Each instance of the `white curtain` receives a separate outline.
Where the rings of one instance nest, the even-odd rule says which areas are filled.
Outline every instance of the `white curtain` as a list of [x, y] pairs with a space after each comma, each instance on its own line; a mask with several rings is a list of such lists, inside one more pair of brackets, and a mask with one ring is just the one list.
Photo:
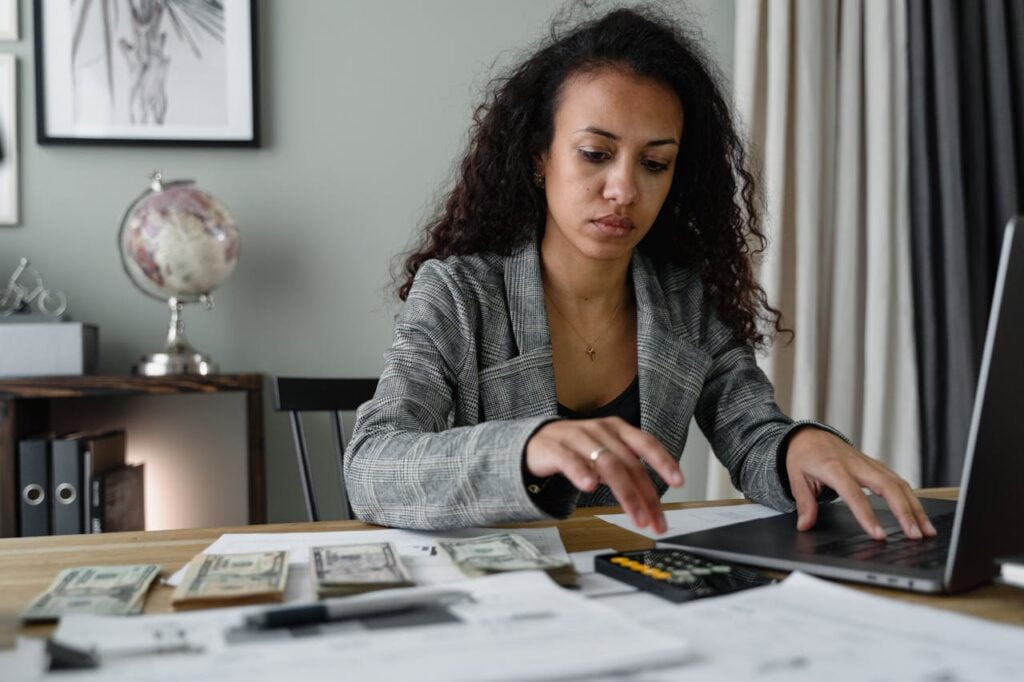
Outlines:
[[[819, 419], [845, 432], [861, 450], [882, 460], [913, 485], [920, 483], [918, 404], [910, 275], [906, 105], [906, 31], [903, 2], [895, 0], [737, 0], [734, 97], [738, 118], [763, 181], [769, 247], [759, 272], [762, 284], [795, 333], [793, 344], [777, 343], [761, 364], [775, 386], [780, 406], [792, 417]], [[709, 465], [708, 498], [736, 496], [724, 469], [716, 462]]]

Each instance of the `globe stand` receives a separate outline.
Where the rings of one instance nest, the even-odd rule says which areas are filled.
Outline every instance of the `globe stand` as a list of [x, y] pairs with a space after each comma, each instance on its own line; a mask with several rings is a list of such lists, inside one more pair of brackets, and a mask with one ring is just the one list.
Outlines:
[[[182, 314], [183, 304], [177, 297], [170, 297], [168, 301], [171, 313], [166, 346], [164, 352], [143, 356], [140, 362], [132, 368], [133, 374], [147, 376], [189, 375], [206, 375], [215, 374], [218, 370], [217, 365], [213, 363], [207, 355], [200, 353], [193, 348], [185, 335]], [[204, 303], [212, 309], [212, 303], [204, 296]]]

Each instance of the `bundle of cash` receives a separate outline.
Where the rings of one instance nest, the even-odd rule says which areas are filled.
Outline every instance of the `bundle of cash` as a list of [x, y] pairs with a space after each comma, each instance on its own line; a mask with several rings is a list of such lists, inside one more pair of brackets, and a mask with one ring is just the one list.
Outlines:
[[544, 570], [557, 583], [564, 586], [573, 586], [577, 585], [578, 575], [569, 559], [557, 559], [543, 555], [535, 546], [517, 534], [511, 533], [497, 533], [473, 538], [459, 539], [442, 539], [437, 541], [438, 546], [467, 577], [477, 577], [493, 573], [521, 570]]
[[189, 563], [182, 581], [176, 589], [171, 602], [175, 608], [200, 608], [279, 601], [283, 599], [288, 571], [287, 552], [283, 551], [240, 554], [199, 554]]
[[310, 553], [310, 576], [313, 588], [320, 598], [343, 596], [375, 590], [410, 586], [414, 584], [408, 571], [400, 559], [394, 545], [389, 542], [312, 547]]
[[71, 568], [61, 571], [47, 590], [35, 598], [21, 613], [21, 618], [27, 621], [53, 620], [70, 613], [83, 613], [105, 615], [123, 615], [141, 613], [149, 586], [161, 571], [158, 565], [122, 565], [118, 566], [88, 566]]

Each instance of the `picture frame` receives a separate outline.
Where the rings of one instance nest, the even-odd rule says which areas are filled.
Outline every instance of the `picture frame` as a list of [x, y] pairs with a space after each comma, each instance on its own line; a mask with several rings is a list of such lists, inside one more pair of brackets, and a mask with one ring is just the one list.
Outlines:
[[141, 4], [125, 0], [105, 0], [101, 2], [71, 2], [67, 0], [34, 0], [37, 137], [39, 144], [88, 144], [259, 147], [259, 131], [256, 0], [154, 0]]
[[16, 225], [19, 221], [19, 170], [17, 106], [17, 64], [15, 55], [4, 54], [0, 56], [0, 225]]
[[18, 0], [0, 0], [0, 41], [17, 41], [19, 37], [18, 8]]

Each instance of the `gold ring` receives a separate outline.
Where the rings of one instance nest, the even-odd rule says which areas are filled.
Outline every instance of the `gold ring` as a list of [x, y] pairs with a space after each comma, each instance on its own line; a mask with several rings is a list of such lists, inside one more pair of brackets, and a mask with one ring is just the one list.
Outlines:
[[589, 458], [592, 462], [596, 462], [600, 456], [604, 453], [608, 451], [606, 447], [599, 447], [589, 453]]

